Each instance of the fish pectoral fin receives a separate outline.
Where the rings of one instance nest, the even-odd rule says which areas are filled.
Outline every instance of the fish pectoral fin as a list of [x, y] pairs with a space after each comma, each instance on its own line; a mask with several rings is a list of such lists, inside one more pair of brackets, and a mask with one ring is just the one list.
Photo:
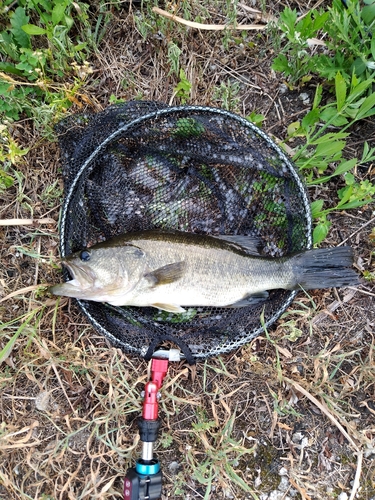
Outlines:
[[153, 302], [152, 307], [158, 308], [158, 309], [173, 313], [181, 313], [186, 312], [186, 310], [180, 306], [175, 304], [158, 303], [154, 303]]
[[145, 273], [145, 278], [151, 282], [153, 287], [166, 284], [172, 283], [179, 280], [183, 276], [186, 266], [185, 261], [181, 261], [170, 264], [164, 266], [146, 274]]
[[230, 308], [236, 308], [245, 307], [256, 304], [261, 303], [268, 299], [269, 295], [267, 291], [261, 291], [263, 292], [258, 292], [254, 294], [249, 295], [238, 301], [234, 303], [227, 306], [225, 307]]

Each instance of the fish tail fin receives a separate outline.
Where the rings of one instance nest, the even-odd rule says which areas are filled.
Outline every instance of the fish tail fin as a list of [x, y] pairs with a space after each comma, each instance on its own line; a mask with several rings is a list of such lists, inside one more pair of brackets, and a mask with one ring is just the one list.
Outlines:
[[306, 290], [313, 289], [350, 286], [361, 284], [359, 278], [356, 272], [349, 267], [353, 265], [353, 251], [351, 247], [345, 246], [346, 247], [326, 248], [308, 250], [292, 257], [292, 267], [297, 285], [295, 288], [301, 287]]

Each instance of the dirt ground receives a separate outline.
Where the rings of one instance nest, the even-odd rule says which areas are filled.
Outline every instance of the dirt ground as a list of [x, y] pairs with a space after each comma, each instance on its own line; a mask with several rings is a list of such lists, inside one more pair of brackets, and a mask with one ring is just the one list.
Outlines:
[[[300, 292], [294, 303], [268, 332], [237, 351], [190, 366], [182, 362], [171, 364], [160, 399], [161, 430], [156, 449], [164, 476], [162, 499], [247, 499], [274, 500], [375, 499], [375, 367], [374, 363], [375, 289], [373, 282], [365, 281], [357, 288], [318, 290], [308, 296]], [[0, 499], [72, 500], [121, 498], [125, 472], [141, 453], [136, 422], [141, 410], [141, 392], [148, 377], [148, 363], [114, 348], [88, 324], [73, 300], [53, 298], [46, 293], [24, 290], [37, 284], [54, 284], [62, 278], [58, 266], [58, 226], [62, 184], [58, 143], [42, 139], [31, 121], [26, 118], [12, 125], [12, 134], [21, 147], [30, 147], [30, 151], [18, 168], [24, 175], [23, 183], [7, 190], [0, 205], [0, 219], [53, 219], [47, 224], [0, 226], [0, 290], [1, 350], [21, 325], [25, 325], [2, 366], [0, 377], [1, 408], [0, 449]], [[238, 85], [238, 91], [230, 101], [230, 109], [245, 117], [253, 111], [264, 115], [263, 131], [283, 140], [288, 125], [309, 110], [316, 83], [312, 80], [305, 87], [289, 90], [269, 66], [274, 54], [272, 31], [248, 33], [242, 37], [233, 34], [224, 48], [222, 32], [190, 30], [168, 20], [168, 36], [152, 29], [144, 39], [134, 18], [140, 16], [141, 4], [125, 2], [115, 13], [98, 53], [88, 61], [93, 70], [71, 112], [100, 111], [109, 105], [111, 95], [127, 100], [138, 98], [178, 104], [172, 93], [179, 79], [171, 71], [167, 44], [172, 38], [181, 49], [179, 61], [193, 87], [189, 103], [222, 107], [223, 102], [214, 89], [223, 82]], [[369, 205], [357, 210], [331, 214], [332, 228], [324, 245], [348, 244], [354, 248], [356, 270], [374, 272], [374, 241], [370, 236], [375, 224], [375, 206]], [[369, 119], [352, 130], [346, 155], [359, 155], [364, 141], [374, 145], [375, 125]], [[332, 204], [339, 180], [308, 191], [312, 200], [319, 196]], [[356, 172], [358, 178], [374, 180], [375, 166], [369, 165]], [[265, 8], [275, 16], [285, 4], [277, 2]], [[238, 23], [255, 22], [243, 8]], [[220, 13], [212, 7], [212, 23], [223, 23]], [[303, 11], [312, 7], [313, 1], [296, 6]], [[57, 182], [53, 191], [46, 197], [46, 188]]]

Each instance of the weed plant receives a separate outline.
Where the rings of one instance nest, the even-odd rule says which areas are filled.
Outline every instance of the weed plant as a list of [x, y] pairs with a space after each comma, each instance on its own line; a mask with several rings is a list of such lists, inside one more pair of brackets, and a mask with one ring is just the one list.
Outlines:
[[0, 16], [1, 24], [6, 27], [0, 33], [0, 93], [3, 97], [0, 101], [0, 118], [2, 122], [18, 120], [22, 114], [34, 119], [35, 123], [44, 133], [50, 130], [49, 123], [71, 106], [76, 101], [75, 96], [85, 80], [92, 70], [87, 60], [91, 52], [96, 50], [98, 44], [104, 35], [106, 23], [110, 19], [102, 13], [103, 8], [100, 6], [96, 23], [91, 23], [89, 17], [89, 4], [70, 0], [49, 0], [41, 2], [34, 0], [22, 0], [16, 3], [7, 0]]
[[[375, 25], [375, 1], [367, 0], [364, 7], [356, 0], [349, 2], [334, 0], [332, 7], [325, 12], [312, 9], [301, 20], [297, 16], [297, 11], [287, 8], [281, 13], [279, 26], [283, 33], [285, 44], [273, 62], [272, 69], [282, 72], [286, 76], [290, 86], [307, 83], [314, 73], [323, 79], [323, 84], [318, 84], [316, 90], [312, 108], [301, 121], [291, 123], [288, 128], [287, 141], [297, 138], [303, 143], [296, 148], [293, 159], [310, 186], [327, 183], [337, 176], [344, 176], [345, 185], [337, 191], [338, 204], [327, 208], [323, 208], [324, 202], [321, 198], [312, 203], [312, 213], [317, 222], [314, 232], [314, 243], [318, 244], [326, 238], [331, 224], [326, 215], [335, 210], [344, 210], [361, 207], [375, 201], [375, 185], [368, 180], [358, 181], [352, 171], [356, 167], [366, 165], [375, 160], [375, 151], [365, 141], [361, 158], [344, 158], [344, 152], [351, 128], [356, 122], [375, 116], [375, 95], [373, 91], [375, 83], [375, 40], [372, 36]], [[311, 55], [308, 50], [313, 38], [320, 36], [325, 40], [326, 53]], [[322, 100], [323, 86], [327, 87], [333, 96], [324, 104]]]
[[[353, 73], [362, 81], [375, 76], [375, 42], [373, 36], [375, 25], [375, 0], [366, 0], [363, 7], [359, 0], [346, 1], [334, 0], [332, 6], [325, 11], [314, 9], [309, 10], [306, 16], [299, 18], [296, 9], [285, 8], [281, 14], [279, 26], [283, 33], [281, 39], [287, 41], [280, 53], [273, 62], [273, 69], [283, 72], [292, 84], [300, 81], [309, 79], [311, 74], [315, 74], [327, 80], [333, 80], [338, 71], [349, 84]], [[311, 55], [309, 47], [315, 43], [312, 39], [317, 37], [322, 38], [329, 52]]]
[[[236, 353], [201, 363], [195, 369], [171, 366], [162, 393], [161, 406], [163, 431], [156, 448], [164, 466], [173, 458], [182, 469], [175, 475], [164, 467], [168, 496], [185, 498], [191, 490], [195, 498], [234, 497], [258, 498], [259, 491], [275, 490], [280, 482], [277, 466], [283, 465], [305, 496], [316, 493], [316, 475], [312, 476], [310, 464], [324, 459], [336, 469], [324, 475], [324, 490], [339, 466], [337, 448], [332, 451], [332, 460], [323, 455], [327, 435], [336, 447], [340, 439], [306, 406], [300, 393], [290, 397], [289, 373], [321, 401], [352, 435], [372, 453], [370, 440], [374, 433], [370, 424], [365, 428], [366, 413], [374, 413], [371, 396], [374, 392], [374, 346], [365, 331], [372, 326], [372, 309], [346, 309], [344, 321], [337, 316], [324, 334], [313, 330], [312, 317], [327, 307], [323, 294], [317, 294], [315, 303], [302, 297], [283, 317], [277, 329]], [[141, 392], [147, 378], [145, 364], [110, 347], [86, 324], [67, 300], [48, 300], [40, 289], [30, 300], [23, 295], [2, 305], [1, 342], [3, 420], [0, 439], [3, 465], [0, 472], [0, 493], [17, 498], [50, 498], [102, 499], [122, 497], [124, 471], [140, 456], [135, 420], [141, 410]], [[299, 121], [289, 124], [286, 142], [296, 146], [294, 159], [310, 186], [320, 187], [342, 178], [336, 201], [327, 208], [318, 196], [311, 207], [318, 224], [314, 232], [315, 244], [323, 241], [329, 229], [329, 212], [368, 205], [375, 197], [374, 185], [368, 180], [357, 180], [353, 169], [374, 161], [375, 149], [365, 143], [361, 157], [348, 159], [344, 156], [352, 124], [374, 116], [373, 75], [374, 42], [368, 35], [373, 28], [373, 1], [367, 1], [363, 7], [355, 0], [345, 8], [337, 1], [327, 13], [312, 11], [301, 21], [293, 11], [284, 11], [282, 19], [285, 44], [277, 63], [291, 86], [308, 82], [314, 74], [320, 79], [310, 112]], [[32, 119], [44, 136], [50, 134], [50, 124], [73, 104], [79, 105], [82, 89], [90, 75], [90, 55], [97, 49], [110, 17], [104, 2], [95, 7], [69, 0], [5, 0], [1, 20], [4, 28], [0, 35], [0, 112], [1, 116], [0, 169], [0, 190], [11, 192], [17, 209], [38, 212], [39, 200], [48, 211], [58, 203], [62, 193], [55, 178], [34, 197], [25, 187], [28, 170], [22, 166], [29, 148], [12, 132], [11, 122], [26, 117]], [[194, 90], [180, 37], [186, 29], [151, 13], [152, 2], [145, 2], [140, 11], [134, 11], [134, 24], [144, 39], [158, 35], [165, 50], [165, 74], [171, 78], [174, 96], [183, 104], [190, 101]], [[40, 275], [50, 277], [55, 244], [38, 250], [31, 235], [52, 236], [36, 227], [32, 234], [23, 231], [8, 250], [26, 257], [21, 262], [37, 262], [40, 271], [29, 275], [30, 282], [44, 282]], [[238, 112], [242, 89], [226, 72], [224, 79], [215, 81], [207, 100]], [[291, 458], [293, 427], [308, 426], [317, 444], [315, 453], [310, 445], [303, 456]], [[210, 11], [207, 2], [198, 9], [194, 2], [181, 2], [181, 15], [190, 20], [208, 22]], [[285, 461], [262, 461], [264, 436], [272, 436], [271, 419], [276, 431], [269, 448], [285, 455]], [[327, 48], [310, 67], [309, 39], [323, 33]], [[349, 463], [344, 481], [347, 489], [353, 473], [353, 458], [348, 454], [344, 458]], [[225, 2], [229, 21], [236, 23], [236, 2]], [[233, 37], [228, 30], [217, 43], [226, 50]], [[247, 118], [260, 126], [266, 117], [253, 111]], [[133, 84], [134, 72], [120, 78]], [[364, 271], [365, 279], [374, 280], [373, 273]], [[191, 136], [201, 132], [191, 123]], [[117, 93], [109, 102], [123, 101]], [[359, 313], [368, 315], [367, 326]], [[256, 484], [257, 470], [263, 481]], [[264, 475], [273, 477], [272, 487]], [[89, 12], [97, 7], [95, 19]], [[369, 238], [375, 240], [374, 229]]]

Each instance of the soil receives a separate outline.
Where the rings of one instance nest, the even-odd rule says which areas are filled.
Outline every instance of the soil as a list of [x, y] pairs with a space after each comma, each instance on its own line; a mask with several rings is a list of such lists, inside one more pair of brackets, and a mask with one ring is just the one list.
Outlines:
[[[272, 500], [375, 499], [375, 402], [374, 334], [375, 330], [375, 282], [366, 280], [356, 289], [329, 289], [300, 294], [282, 318], [268, 332], [239, 350], [190, 367], [183, 363], [171, 363], [160, 401], [161, 430], [156, 448], [164, 476], [162, 499], [251, 499]], [[136, 420], [141, 411], [141, 392], [148, 377], [148, 363], [114, 348], [92, 328], [73, 301], [64, 298], [57, 301], [47, 293], [30, 291], [29, 286], [59, 282], [58, 225], [62, 185], [58, 144], [40, 137], [34, 123], [25, 117], [10, 128], [13, 137], [21, 147], [31, 149], [16, 169], [24, 175], [22, 183], [7, 190], [1, 204], [0, 219], [53, 219], [49, 224], [0, 226], [2, 245], [0, 251], [0, 300], [0, 319], [5, 333], [0, 339], [2, 349], [21, 324], [26, 325], [1, 366], [0, 499], [122, 499], [123, 477], [141, 452]], [[222, 33], [186, 29], [169, 20], [167, 37], [154, 29], [143, 39], [134, 20], [140, 14], [141, 4], [123, 2], [117, 10], [97, 53], [88, 61], [93, 70], [70, 112], [99, 111], [109, 106], [111, 95], [127, 100], [139, 98], [177, 104], [173, 91], [179, 79], [171, 72], [167, 45], [172, 39], [181, 47], [180, 65], [193, 85], [189, 104], [224, 105], [213, 89], [223, 82], [240, 84], [238, 94], [229, 102], [231, 110], [247, 117], [252, 111], [264, 114], [263, 130], [277, 139], [284, 140], [288, 125], [302, 117], [310, 109], [316, 83], [312, 80], [302, 87], [291, 90], [269, 66], [273, 56], [272, 31], [231, 35], [225, 48]], [[373, 272], [375, 209], [372, 203], [356, 210], [331, 214], [332, 228], [324, 245], [348, 244], [354, 248], [356, 270]], [[346, 152], [348, 157], [360, 155], [365, 140], [374, 147], [375, 122], [367, 119], [352, 129]], [[343, 179], [309, 190], [311, 199], [322, 198], [331, 204]], [[355, 172], [359, 179], [374, 179], [375, 167], [371, 163]], [[28, 323], [24, 317], [10, 325], [5, 324], [39, 308], [40, 312]], [[265, 10], [275, 15], [284, 5], [277, 2]], [[56, 183], [56, 197], [46, 196], [46, 188]], [[212, 23], [222, 22], [219, 12], [212, 8]], [[238, 22], [253, 22], [244, 9]], [[297, 7], [304, 11], [312, 6], [307, 2]], [[240, 487], [241, 480], [252, 492]]]

